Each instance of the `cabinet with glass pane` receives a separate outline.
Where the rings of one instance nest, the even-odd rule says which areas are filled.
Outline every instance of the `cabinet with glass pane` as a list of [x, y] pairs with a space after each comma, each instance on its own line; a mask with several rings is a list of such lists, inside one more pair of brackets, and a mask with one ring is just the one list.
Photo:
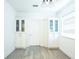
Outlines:
[[16, 20], [16, 48], [26, 48], [26, 38], [25, 25], [25, 20], [24, 20], [18, 19], [20, 20]]

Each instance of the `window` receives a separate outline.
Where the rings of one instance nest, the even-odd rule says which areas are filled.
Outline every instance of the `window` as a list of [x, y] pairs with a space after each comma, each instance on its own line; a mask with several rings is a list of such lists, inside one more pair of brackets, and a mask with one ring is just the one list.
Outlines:
[[55, 32], [58, 32], [58, 20], [55, 20]]
[[25, 24], [24, 20], [21, 20], [21, 31], [24, 32], [24, 24]]
[[19, 20], [16, 20], [16, 31], [19, 31]]
[[50, 20], [50, 31], [53, 32], [53, 20]]

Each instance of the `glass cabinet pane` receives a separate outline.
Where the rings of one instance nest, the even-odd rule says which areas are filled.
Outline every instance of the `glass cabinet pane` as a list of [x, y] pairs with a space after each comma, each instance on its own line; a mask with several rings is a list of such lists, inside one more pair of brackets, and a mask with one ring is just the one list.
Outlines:
[[24, 32], [25, 31], [24, 26], [25, 23], [24, 20], [21, 20], [21, 31]]
[[52, 33], [53, 29], [53, 20], [50, 20], [50, 30]]
[[16, 31], [19, 31], [19, 20], [16, 20]]
[[55, 32], [58, 32], [58, 20], [55, 20]]

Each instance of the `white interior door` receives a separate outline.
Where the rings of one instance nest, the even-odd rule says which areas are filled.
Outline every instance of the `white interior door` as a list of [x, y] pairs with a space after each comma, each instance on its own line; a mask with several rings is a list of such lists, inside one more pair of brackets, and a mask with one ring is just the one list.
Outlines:
[[39, 45], [39, 39], [38, 41], [39, 37], [39, 26], [38, 21], [33, 20], [29, 20], [28, 25], [28, 33], [29, 37], [28, 35], [29, 39], [28, 38], [29, 42], [28, 40], [29, 45]]
[[29, 19], [28, 24], [28, 44], [31, 45], [36, 45], [47, 46], [48, 42], [48, 24], [47, 20], [39, 19]]

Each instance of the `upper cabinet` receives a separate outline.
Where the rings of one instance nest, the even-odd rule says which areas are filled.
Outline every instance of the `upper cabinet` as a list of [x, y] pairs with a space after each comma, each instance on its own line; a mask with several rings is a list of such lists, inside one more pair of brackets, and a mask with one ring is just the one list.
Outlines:
[[25, 20], [16, 20], [16, 32], [25, 32]]

